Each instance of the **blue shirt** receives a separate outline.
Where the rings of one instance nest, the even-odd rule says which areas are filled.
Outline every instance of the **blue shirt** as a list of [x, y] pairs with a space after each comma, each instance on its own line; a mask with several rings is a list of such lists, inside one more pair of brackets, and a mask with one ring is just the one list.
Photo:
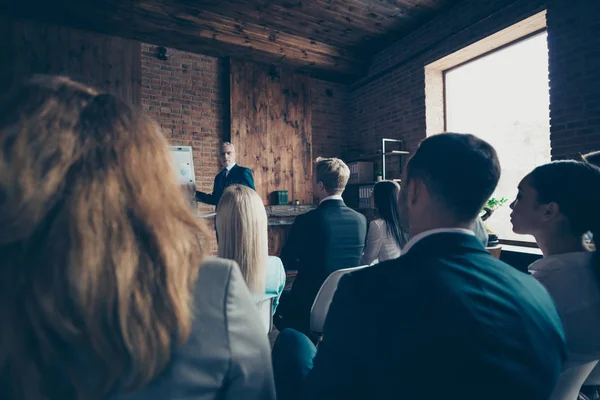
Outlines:
[[268, 256], [267, 274], [265, 288], [265, 295], [264, 299], [269, 299], [273, 298], [273, 306], [272, 313], [274, 314], [279, 302], [280, 297], [284, 289], [286, 281], [286, 276], [282, 261], [279, 257], [273, 256]]

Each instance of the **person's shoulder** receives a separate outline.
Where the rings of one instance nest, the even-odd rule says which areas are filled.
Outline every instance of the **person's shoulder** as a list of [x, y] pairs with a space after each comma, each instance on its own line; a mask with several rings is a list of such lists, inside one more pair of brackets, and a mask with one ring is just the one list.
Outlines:
[[345, 209], [346, 209], [357, 218], [365, 221], [366, 223], [366, 219], [365, 215], [350, 207], [345, 204], [344, 203]]
[[386, 224], [386, 223], [383, 219], [379, 218], [372, 220], [369, 225], [370, 227], [370, 229], [377, 228], [375, 229], [380, 229], [385, 228]]
[[284, 270], [283, 264], [280, 258], [276, 256], [268, 256], [268, 267], [274, 270]]
[[354, 298], [359, 299], [361, 304], [376, 304], [383, 309], [389, 309], [398, 307], [407, 300], [418, 298], [428, 291], [428, 287], [422, 286], [426, 281], [409, 258], [403, 256], [399, 258], [364, 267], [349, 273], [342, 277], [344, 290], [352, 292]]
[[217, 276], [223, 277], [230, 274], [232, 269], [235, 268], [236, 264], [235, 261], [216, 257], [206, 257], [200, 266], [200, 270], [204, 275]]
[[553, 301], [542, 284], [532, 276], [518, 270], [512, 266], [492, 256], [487, 253], [479, 253], [470, 260], [476, 267], [471, 274], [473, 278], [488, 283], [493, 282], [495, 288], [501, 288], [506, 297], [510, 297], [522, 305], [529, 304], [535, 307], [542, 306], [554, 308]]
[[252, 170], [249, 168], [241, 166], [237, 164], [233, 167], [239, 170], [240, 172], [247, 173], [252, 173]]
[[310, 221], [317, 219], [319, 219], [322, 214], [320, 209], [317, 207], [305, 213], [301, 214], [300, 214], [295, 217], [295, 223], [301, 222], [299, 223]]
[[[196, 283], [196, 287], [198, 294], [208, 291], [213, 293], [212, 298], [218, 297], [222, 298], [224, 297], [233, 272], [236, 269], [237, 265], [235, 261], [214, 257], [207, 257], [202, 263], [200, 267]], [[214, 296], [216, 291], [222, 292], [220, 296]]]
[[350, 216], [355, 219], [365, 223], [365, 227], [366, 225], [366, 218], [363, 214], [348, 206], [345, 202], [341, 201], [339, 207], [339, 208], [341, 212], [344, 217], [348, 217]]
[[268, 258], [267, 273], [268, 277], [274, 278], [278, 281], [282, 280], [285, 282], [286, 278], [286, 274], [285, 269], [282, 262], [280, 258], [276, 256], [269, 256]]
[[[230, 302], [231, 292], [239, 292], [239, 290], [231, 287], [236, 275], [237, 264], [233, 261], [210, 257], [205, 259], [201, 264], [196, 282], [195, 289], [192, 293], [193, 299], [193, 314], [191, 332], [188, 338], [182, 346], [176, 349], [170, 361], [168, 373], [160, 378], [162, 385], [167, 385], [170, 390], [180, 391], [185, 390], [185, 386], [177, 386], [188, 379], [184, 376], [201, 375], [205, 382], [211, 386], [219, 384], [213, 374], [217, 372], [225, 375], [231, 362], [228, 338], [228, 322], [227, 309]], [[207, 357], [211, 354], [219, 354], [218, 358], [213, 357], [209, 364]], [[184, 372], [183, 376], [175, 376], [172, 371]], [[209, 374], [207, 367], [212, 368]]]
[[352, 280], [359, 282], [381, 282], [388, 279], [396, 279], [403, 280], [407, 279], [412, 275], [414, 277], [416, 268], [413, 268], [414, 260], [407, 254], [395, 259], [385, 261], [354, 271], [349, 274]]

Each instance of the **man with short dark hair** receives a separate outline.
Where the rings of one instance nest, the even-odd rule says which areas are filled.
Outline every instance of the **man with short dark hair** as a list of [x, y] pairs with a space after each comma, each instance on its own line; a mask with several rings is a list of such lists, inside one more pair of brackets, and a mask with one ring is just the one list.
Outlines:
[[298, 270], [291, 292], [282, 295], [274, 322], [279, 330], [289, 326], [308, 334], [311, 307], [319, 289], [329, 274], [339, 269], [358, 266], [365, 243], [366, 231], [366, 217], [346, 206], [341, 196], [349, 179], [350, 171], [347, 165], [339, 158], [317, 158], [315, 165], [315, 171], [313, 181], [313, 193], [320, 201], [318, 208], [305, 214], [297, 216], [281, 253], [281, 258], [287, 270]]
[[228, 142], [224, 142], [221, 146], [219, 156], [223, 166], [223, 170], [215, 176], [214, 181], [213, 192], [210, 194], [198, 191], [196, 193], [196, 200], [200, 202], [217, 206], [222, 194], [227, 187], [236, 184], [244, 185], [255, 190], [254, 182], [252, 172], [249, 168], [242, 167], [236, 164], [236, 157], [234, 145]]
[[516, 399], [547, 400], [559, 377], [565, 352], [565, 340], [559, 316], [549, 295], [535, 279], [492, 257], [472, 232], [473, 224], [484, 203], [493, 192], [500, 176], [500, 168], [495, 149], [474, 135], [449, 134], [436, 135], [424, 140], [406, 167], [400, 199], [400, 214], [410, 228], [411, 237], [400, 258], [360, 270], [342, 278], [328, 313], [321, 342], [317, 351], [308, 338], [293, 330], [282, 330], [272, 351], [278, 399], [422, 399], [501, 400]]

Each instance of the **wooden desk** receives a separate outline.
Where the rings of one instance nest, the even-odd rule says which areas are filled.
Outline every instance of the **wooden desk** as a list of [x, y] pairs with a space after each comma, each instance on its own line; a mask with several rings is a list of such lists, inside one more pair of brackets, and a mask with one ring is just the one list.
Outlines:
[[289, 224], [272, 224], [271, 218], [269, 221], [268, 234], [268, 239], [269, 255], [274, 256], [280, 256], [283, 247], [287, 239], [293, 220], [293, 218]]
[[269, 255], [279, 256], [288, 236], [291, 227], [297, 215], [303, 214], [316, 208], [314, 205], [278, 205], [274, 206], [265, 206], [269, 221], [268, 237], [269, 249]]

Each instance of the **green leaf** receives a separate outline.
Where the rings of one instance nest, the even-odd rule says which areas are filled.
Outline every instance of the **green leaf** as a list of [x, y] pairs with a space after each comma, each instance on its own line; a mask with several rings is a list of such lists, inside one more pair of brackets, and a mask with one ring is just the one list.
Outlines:
[[495, 210], [503, 205], [508, 202], [507, 198], [501, 197], [503, 198], [496, 199], [498, 198], [491, 198], [486, 202], [486, 206], [490, 209]]

